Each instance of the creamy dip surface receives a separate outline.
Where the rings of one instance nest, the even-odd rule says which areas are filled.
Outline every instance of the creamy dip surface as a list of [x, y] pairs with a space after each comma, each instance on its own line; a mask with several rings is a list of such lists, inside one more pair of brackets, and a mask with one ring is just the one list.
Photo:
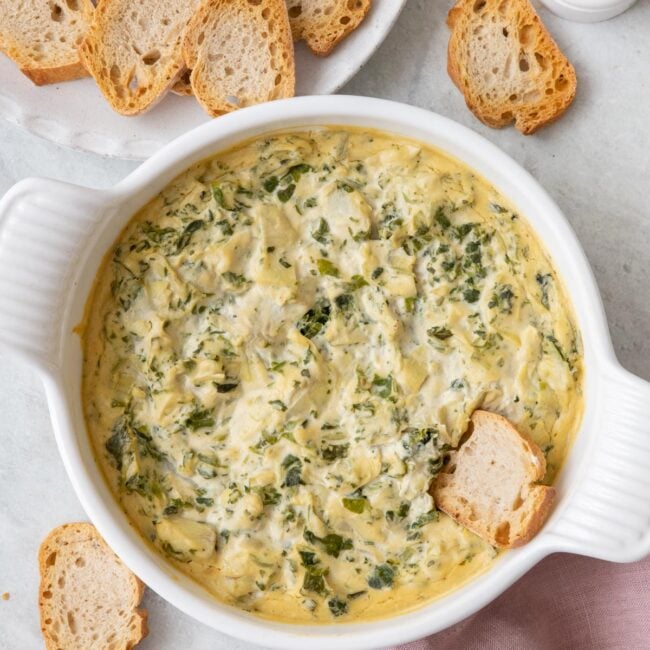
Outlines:
[[421, 144], [378, 132], [327, 128], [259, 138], [191, 167], [133, 218], [107, 256], [89, 302], [85, 327], [83, 397], [88, 428], [101, 469], [123, 509], [148, 541], [219, 600], [268, 618], [297, 623], [360, 620], [399, 614], [454, 589], [487, 568], [498, 554], [491, 546], [437, 511], [428, 490], [451, 448], [458, 446], [474, 409], [482, 408], [501, 413], [538, 443], [548, 458], [547, 482], [552, 482], [582, 418], [582, 348], [571, 308], [552, 265], [525, 220], [491, 186], [459, 162]]

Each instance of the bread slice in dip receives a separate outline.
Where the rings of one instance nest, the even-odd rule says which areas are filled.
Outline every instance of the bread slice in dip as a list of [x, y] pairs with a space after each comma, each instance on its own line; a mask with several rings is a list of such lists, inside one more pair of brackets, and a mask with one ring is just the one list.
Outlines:
[[437, 507], [493, 545], [502, 548], [513, 548], [528, 542], [540, 529], [546, 519], [555, 496], [555, 488], [539, 484], [546, 472], [545, 456], [537, 445], [519, 432], [504, 416], [478, 409], [472, 416], [469, 438], [451, 457], [444, 471], [440, 473], [433, 487], [433, 494]]

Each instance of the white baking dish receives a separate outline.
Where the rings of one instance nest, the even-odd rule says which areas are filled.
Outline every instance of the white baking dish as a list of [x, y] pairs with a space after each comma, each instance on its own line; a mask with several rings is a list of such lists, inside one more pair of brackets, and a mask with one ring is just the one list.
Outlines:
[[[175, 140], [115, 187], [105, 190], [94, 190], [42, 179], [27, 179], [14, 186], [0, 202], [0, 344], [36, 369], [43, 379], [58, 445], [71, 481], [87, 513], [112, 548], [155, 591], [189, 615], [221, 631], [249, 641], [279, 648], [339, 649], [380, 647], [404, 642], [441, 630], [483, 607], [549, 553], [567, 551], [615, 561], [634, 561], [650, 553], [650, 422], [645, 414], [650, 403], [650, 384], [628, 373], [618, 364], [613, 353], [601, 301], [587, 261], [571, 229], [552, 200], [528, 173], [493, 145], [466, 128], [430, 112], [382, 100], [337, 96], [293, 99], [250, 108], [213, 121]], [[542, 532], [527, 546], [508, 553], [488, 572], [461, 589], [412, 613], [376, 622], [322, 626], [293, 626], [267, 622], [220, 604], [147, 547], [116, 504], [96, 466], [85, 429], [80, 400], [82, 350], [73, 328], [81, 321], [84, 304], [103, 255], [132, 214], [193, 163], [245, 139], [268, 131], [332, 124], [371, 127], [413, 138], [447, 151], [480, 172], [525, 215], [547, 247], [573, 301], [584, 343], [586, 375], [586, 408], [582, 428], [559, 479], [557, 505]]]

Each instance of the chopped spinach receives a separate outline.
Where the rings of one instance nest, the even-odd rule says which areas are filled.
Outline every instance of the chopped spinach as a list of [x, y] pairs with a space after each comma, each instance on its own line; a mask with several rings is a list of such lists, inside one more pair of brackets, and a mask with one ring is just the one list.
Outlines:
[[423, 428], [408, 427], [404, 430], [401, 441], [402, 441], [402, 445], [409, 456], [413, 456], [422, 448], [433, 439], [437, 439], [438, 431], [435, 427]]
[[282, 467], [286, 470], [285, 477], [282, 487], [292, 487], [304, 484], [301, 477], [302, 469], [302, 461], [291, 454], [286, 456], [282, 462]]
[[205, 409], [205, 410], [197, 408], [189, 415], [185, 421], [185, 426], [193, 430], [197, 430], [201, 428], [214, 427], [215, 421], [210, 410]]
[[350, 281], [346, 283], [346, 290], [352, 292], [364, 286], [367, 286], [368, 284], [364, 277], [356, 274], [352, 276]]
[[375, 375], [372, 381], [371, 388], [372, 394], [385, 399], [389, 398], [393, 391], [394, 384], [393, 379], [390, 375], [385, 377]]
[[186, 504], [183, 500], [179, 498], [175, 498], [164, 508], [163, 513], [164, 516], [171, 516], [176, 514], [186, 507], [191, 504]]
[[337, 188], [346, 192], [347, 193], [351, 193], [355, 191], [355, 187], [350, 183], [345, 181], [338, 181], [337, 184]]
[[328, 222], [323, 218], [321, 218], [318, 227], [311, 233], [313, 238], [318, 242], [324, 245], [328, 243], [330, 239], [330, 230]]
[[[459, 241], [463, 241], [468, 234], [472, 231], [474, 227], [474, 223], [463, 223], [455, 228], [455, 236]], [[470, 242], [465, 250], [471, 253], [479, 251], [478, 242]], [[476, 259], [471, 260], [476, 262]], [[479, 258], [480, 260], [480, 253]]]
[[114, 459], [117, 469], [121, 471], [123, 464], [123, 459], [124, 455], [132, 441], [127, 428], [120, 419], [113, 428], [113, 435], [105, 442], [105, 447], [108, 452]]
[[240, 274], [235, 273], [231, 271], [227, 271], [222, 274], [224, 280], [235, 287], [241, 287], [248, 283], [248, 281], [246, 277]]
[[374, 416], [376, 412], [376, 408], [374, 404], [370, 400], [366, 400], [366, 401], [358, 403], [354, 403], [352, 406], [352, 411], [359, 413], [364, 413], [367, 415]]
[[350, 312], [354, 303], [354, 297], [349, 294], [341, 294], [334, 299], [335, 305], [341, 312], [346, 313]]
[[322, 299], [317, 301], [314, 305], [303, 317], [298, 324], [298, 328], [303, 336], [311, 339], [318, 335], [327, 324], [329, 320], [331, 312], [331, 306], [328, 300]]
[[387, 521], [392, 522], [396, 520], [401, 520], [407, 517], [409, 513], [410, 509], [410, 503], [404, 501], [401, 502], [397, 511], [392, 510], [388, 510], [385, 514]]
[[299, 550], [299, 554], [301, 558], [301, 562], [304, 567], [314, 566], [320, 562], [316, 554], [316, 553], [309, 551]]
[[489, 206], [491, 211], [495, 213], [506, 213], [508, 210], [504, 207], [496, 203], [490, 201]]
[[441, 326], [433, 326], [427, 330], [428, 337], [435, 338], [441, 340], [445, 340], [450, 338], [454, 335], [448, 328]]
[[187, 225], [179, 237], [176, 244], [176, 254], [179, 254], [183, 249], [187, 247], [191, 239], [193, 234], [203, 227], [204, 223], [202, 220], [194, 220]]
[[161, 243], [170, 236], [176, 233], [175, 229], [171, 227], [162, 228], [149, 222], [145, 222], [140, 226], [147, 238], [156, 243]]
[[337, 617], [347, 613], [348, 609], [347, 602], [336, 597], [328, 600], [328, 606], [333, 616]]
[[550, 342], [562, 360], [572, 369], [572, 363], [563, 349], [557, 338], [553, 335], [547, 335], [545, 338]]
[[389, 564], [376, 565], [373, 572], [367, 579], [368, 585], [373, 589], [379, 590], [385, 588], [392, 587], [395, 575], [395, 569]]
[[328, 591], [324, 578], [328, 573], [328, 569], [324, 567], [314, 566], [305, 566], [305, 574], [302, 587], [305, 591], [314, 592], [322, 596], [326, 595]]
[[497, 308], [502, 313], [511, 314], [516, 297], [510, 285], [505, 284], [496, 288], [496, 289], [488, 305], [489, 308]]
[[311, 171], [312, 171], [312, 167], [305, 163], [301, 163], [293, 166], [289, 168], [289, 173], [294, 181], [297, 182], [299, 181], [302, 175]]
[[293, 183], [282, 189], [278, 190], [277, 195], [278, 199], [283, 203], [288, 202], [293, 195], [296, 188], [296, 185]]
[[264, 181], [263, 186], [266, 191], [270, 193], [274, 192], [277, 187], [279, 183], [279, 179], [275, 176], [271, 176]]
[[450, 228], [451, 223], [449, 219], [446, 214], [444, 206], [439, 206], [437, 209], [434, 217], [437, 223], [444, 229]]
[[213, 196], [217, 204], [221, 207], [227, 209], [224, 194], [222, 189], [218, 184], [213, 184], [212, 189]]
[[540, 287], [541, 291], [540, 301], [545, 308], [550, 309], [549, 293], [552, 283], [552, 277], [550, 273], [546, 274], [536, 273], [536, 281]]
[[321, 538], [315, 535], [312, 531], [305, 529], [303, 535], [306, 541], [312, 544], [320, 544], [328, 555], [338, 558], [342, 550], [349, 550], [353, 548], [352, 540], [349, 538], [344, 538], [340, 535], [333, 533], [327, 534], [325, 537]]
[[428, 512], [417, 517], [413, 523], [411, 523], [410, 528], [415, 530], [421, 528], [429, 523], [434, 521], [438, 521], [439, 517], [439, 513], [435, 508]]
[[235, 232], [230, 222], [226, 218], [218, 221], [215, 225], [220, 229], [224, 237], [229, 237]]
[[323, 459], [327, 462], [334, 462], [335, 460], [347, 457], [349, 448], [349, 444], [325, 444], [321, 449], [321, 455]]
[[260, 488], [258, 492], [264, 506], [270, 505], [274, 505], [278, 504], [281, 498], [280, 492], [273, 486], [268, 485]]
[[390, 239], [395, 231], [404, 223], [402, 218], [398, 216], [395, 212], [389, 212], [378, 225], [378, 234], [381, 239]]

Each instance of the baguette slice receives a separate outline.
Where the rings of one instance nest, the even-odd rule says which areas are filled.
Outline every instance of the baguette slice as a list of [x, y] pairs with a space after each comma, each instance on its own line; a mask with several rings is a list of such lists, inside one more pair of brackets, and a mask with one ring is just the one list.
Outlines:
[[88, 75], [79, 58], [77, 48], [87, 30], [93, 16], [93, 6], [90, 0], [27, 0], [18, 4], [9, 0], [0, 0], [0, 50], [4, 52], [17, 63], [23, 73], [37, 85], [61, 82], [83, 77]]
[[305, 40], [309, 48], [316, 54], [320, 56], [327, 56], [339, 42], [358, 27], [367, 14], [371, 6], [371, 0], [286, 0], [294, 41]]
[[286, 7], [282, 0], [205, 0], [188, 25], [183, 47], [185, 63], [192, 71], [190, 78], [193, 92], [199, 102], [209, 114], [215, 116], [243, 107], [266, 101], [293, 96], [295, 89], [295, 68], [291, 35]]
[[130, 650], [147, 635], [147, 611], [138, 609], [144, 590], [144, 584], [127, 569], [101, 538], [94, 526], [86, 523], [74, 523], [60, 526], [51, 531], [41, 544], [38, 557], [41, 580], [39, 590], [39, 603], [41, 627], [47, 650]]
[[93, 22], [79, 49], [82, 61], [113, 108], [122, 115], [136, 115], [153, 107], [175, 83], [184, 68], [182, 53], [182, 40], [187, 23], [198, 5], [198, 0], [142, 0], [136, 3], [129, 0], [102, 0], [97, 7]]
[[515, 123], [515, 127], [524, 134], [529, 134], [560, 117], [574, 100], [577, 83], [575, 70], [549, 34], [529, 0], [461, 0], [449, 11], [447, 22], [451, 32], [448, 50], [448, 74], [464, 95], [469, 109], [483, 122], [489, 126], [499, 128]]
[[494, 413], [478, 410], [471, 417], [471, 436], [452, 456], [433, 486], [432, 491], [437, 507], [455, 520], [493, 545], [503, 548], [513, 548], [524, 544], [536, 534], [546, 519], [555, 495], [555, 488], [536, 484], [544, 477], [546, 469], [545, 457], [537, 445], [519, 433], [507, 419]]

